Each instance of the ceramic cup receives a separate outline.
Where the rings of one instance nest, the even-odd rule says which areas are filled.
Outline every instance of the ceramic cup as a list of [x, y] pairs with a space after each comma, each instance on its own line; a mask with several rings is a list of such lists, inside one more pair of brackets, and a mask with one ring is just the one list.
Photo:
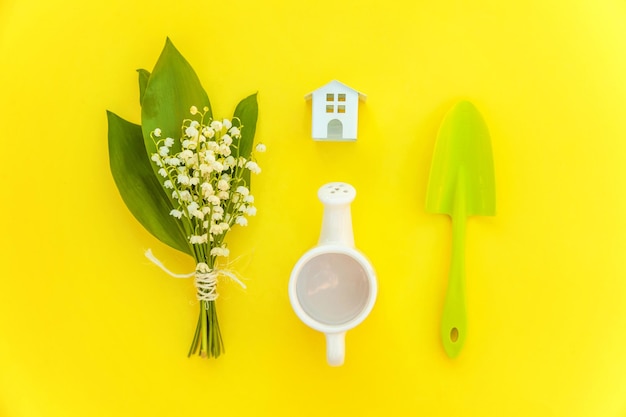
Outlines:
[[344, 364], [345, 350], [345, 333], [359, 324], [368, 316], [375, 302], [377, 291], [377, 283], [375, 273], [372, 266], [365, 256], [355, 249], [350, 211], [350, 204], [357, 194], [354, 188], [346, 183], [330, 183], [320, 188], [318, 195], [324, 206], [324, 213], [320, 238], [318, 245], [305, 253], [298, 261], [292, 271], [289, 284], [289, 295], [292, 306], [298, 317], [310, 327], [325, 334], [327, 345], [327, 360], [330, 366], [338, 366]]

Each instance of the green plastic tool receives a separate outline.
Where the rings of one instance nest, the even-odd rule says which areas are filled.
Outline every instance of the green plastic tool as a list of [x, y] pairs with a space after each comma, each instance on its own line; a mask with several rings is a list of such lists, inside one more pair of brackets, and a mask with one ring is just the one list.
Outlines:
[[489, 133], [485, 123], [477, 109], [469, 101], [460, 101], [446, 115], [438, 132], [431, 169], [427, 193], [426, 208], [427, 212], [450, 215], [452, 222], [452, 252], [448, 286], [445, 299], [441, 325], [441, 337], [445, 351], [449, 357], [454, 358], [460, 353], [467, 335], [467, 318], [465, 294], [465, 240], [467, 215], [495, 215], [495, 183], [492, 151]]

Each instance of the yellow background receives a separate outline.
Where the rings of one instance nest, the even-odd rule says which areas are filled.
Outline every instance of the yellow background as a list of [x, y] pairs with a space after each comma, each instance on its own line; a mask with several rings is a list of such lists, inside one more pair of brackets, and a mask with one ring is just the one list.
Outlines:
[[[626, 416], [626, 79], [626, 3], [621, 0], [534, 0], [511, 2], [496, 0], [386, 1], [357, 0], [301, 2], [269, 0], [55, 2], [4, 0], [0, 4], [0, 128], [1, 148], [0, 415], [11, 417], [52, 416], [404, 416]], [[142, 256], [148, 247], [170, 268], [181, 273], [193, 270], [192, 260], [157, 242], [133, 219], [118, 195], [108, 168], [106, 108], [138, 123], [137, 67], [151, 70], [168, 35], [194, 67], [211, 99], [216, 115], [229, 116], [240, 99], [258, 90], [260, 110], [257, 137], [269, 150], [259, 159], [264, 172], [252, 184], [259, 212], [247, 228], [231, 232], [230, 247], [249, 289], [223, 282], [218, 307], [227, 353], [215, 361], [186, 356], [198, 313], [191, 281], [171, 279]], [[470, 333], [460, 358], [449, 360], [437, 338], [450, 252], [449, 218], [424, 212], [425, 189], [437, 129], [446, 111], [461, 97], [472, 100], [484, 116], [492, 134], [497, 184], [497, 217], [473, 218], [468, 222], [467, 285]], [[346, 364], [339, 369], [326, 366], [323, 336], [300, 323], [288, 303], [287, 284], [293, 265], [317, 240], [322, 211], [315, 194], [320, 185], [335, 180], [350, 182], [359, 193], [352, 207], [356, 245], [369, 257], [379, 276], [379, 297], [370, 317], [347, 335]], [[360, 113], [357, 143], [317, 143], [310, 140], [310, 108], [303, 96], [334, 78], [369, 95]]]

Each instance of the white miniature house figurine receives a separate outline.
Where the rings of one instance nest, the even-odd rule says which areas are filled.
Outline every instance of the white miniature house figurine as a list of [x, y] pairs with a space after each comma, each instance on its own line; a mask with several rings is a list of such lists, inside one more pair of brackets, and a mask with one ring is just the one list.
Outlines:
[[312, 137], [316, 140], [339, 141], [355, 141], [357, 137], [358, 111], [359, 101], [366, 101], [366, 95], [355, 90], [338, 81], [334, 80], [310, 93], [305, 96], [306, 100], [312, 99]]

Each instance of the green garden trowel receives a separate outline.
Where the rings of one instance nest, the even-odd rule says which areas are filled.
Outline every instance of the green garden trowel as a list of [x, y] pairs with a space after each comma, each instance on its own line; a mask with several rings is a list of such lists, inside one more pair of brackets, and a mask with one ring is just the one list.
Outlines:
[[444, 348], [449, 357], [454, 358], [459, 354], [467, 335], [467, 319], [465, 295], [465, 247], [466, 217], [473, 215], [495, 215], [495, 183], [492, 151], [488, 129], [478, 110], [470, 102], [460, 101], [446, 115], [439, 129], [432, 162], [426, 200], [426, 211], [434, 213], [451, 215], [452, 225], [452, 247], [450, 271], [441, 324], [441, 335]]

